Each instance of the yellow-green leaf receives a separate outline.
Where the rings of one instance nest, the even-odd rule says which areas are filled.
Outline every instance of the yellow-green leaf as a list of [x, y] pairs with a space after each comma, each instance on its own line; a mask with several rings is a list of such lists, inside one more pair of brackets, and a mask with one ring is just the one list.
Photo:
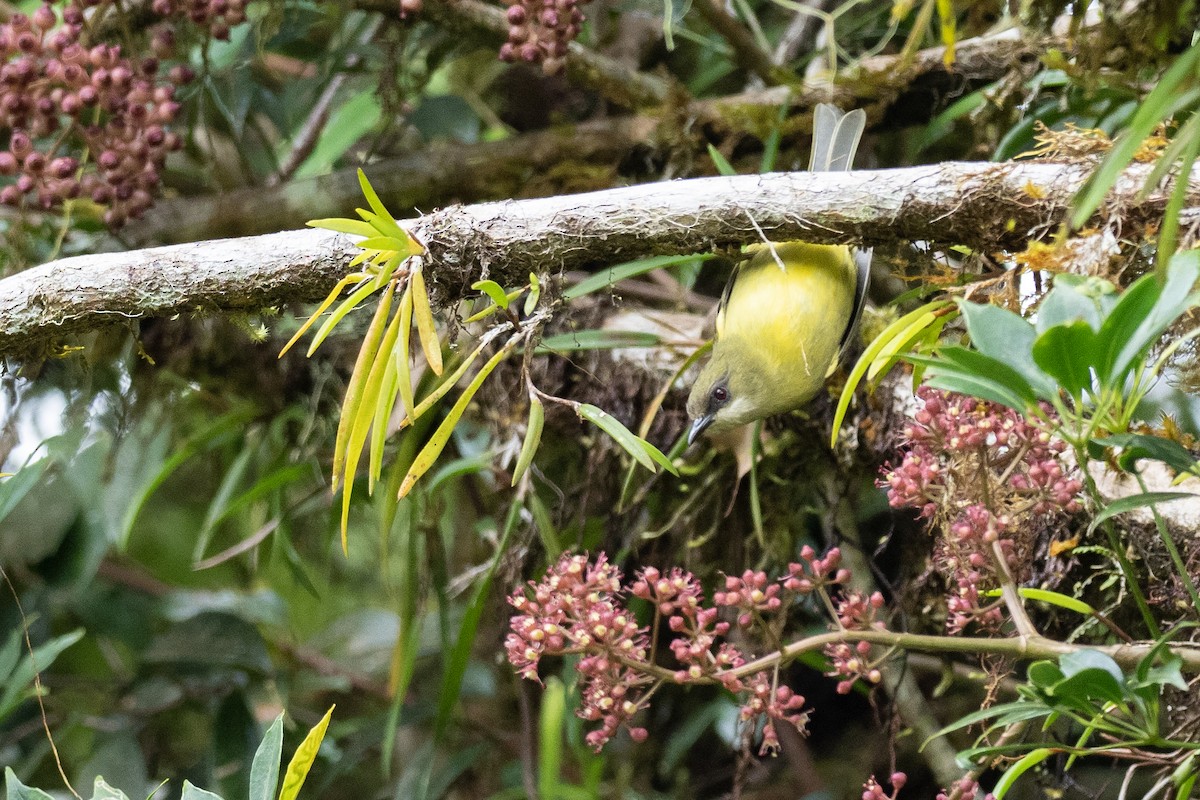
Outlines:
[[[386, 376], [394, 362], [393, 355], [400, 326], [402, 314], [397, 312], [385, 332], [371, 366], [367, 381], [353, 419], [351, 433], [346, 446], [346, 482], [347, 489], [353, 479], [368, 432], [374, 423], [377, 430], [386, 430], [386, 418], [379, 419], [381, 397]], [[343, 497], [343, 536], [348, 518], [349, 494], [348, 490]], [[379, 473], [369, 470], [368, 475], [369, 494], [373, 494], [373, 489]]]
[[389, 352], [386, 356], [386, 368], [377, 402], [374, 416], [376, 424], [373, 428], [369, 464], [371, 487], [381, 473], [383, 453], [387, 432], [387, 426], [398, 395], [399, 385], [398, 364], [394, 354]]
[[311, 729], [295, 752], [285, 772], [278, 800], [295, 800], [314, 762], [336, 705], [332, 705], [319, 722]]
[[285, 355], [302, 336], [329, 307], [347, 286], [368, 277], [360, 273], [351, 273], [339, 281], [326, 297], [321, 304], [281, 350], [278, 357]]
[[460, 366], [433, 391], [417, 405], [415, 409], [408, 409], [407, 416], [401, 421], [400, 428], [406, 427], [413, 424], [417, 419], [431, 408], [454, 387], [481, 353], [490, 340], [487, 340], [479, 345], [463, 362]]
[[544, 408], [540, 399], [535, 395], [530, 395], [530, 406], [525, 437], [513, 473], [511, 485], [515, 487], [528, 469], [539, 446], [544, 423]]
[[368, 237], [376, 235], [376, 230], [369, 224], [363, 221], [345, 218], [327, 218], [306, 221], [307, 226], [329, 230], [350, 235]]
[[[836, 409], [832, 427], [830, 446], [836, 447], [837, 437], [858, 385], [883, 352], [900, 337], [906, 337], [905, 345], [911, 341], [922, 328], [931, 324], [941, 315], [946, 314], [945, 309], [954, 304], [949, 301], [939, 300], [927, 304], [899, 318], [886, 327], [865, 349], [848, 376]], [[923, 323], [920, 327], [914, 325], [919, 321]], [[893, 354], [903, 348], [903, 343]]]
[[357, 358], [346, 392], [341, 411], [334, 449], [332, 476], [332, 490], [337, 490], [346, 454], [346, 449], [353, 423], [354, 416], [361, 398], [362, 389], [377, 353], [380, 340], [384, 332], [385, 321], [388, 315], [395, 289], [395, 284], [389, 284], [380, 300], [380, 304], [365, 337]]
[[482, 292], [488, 296], [497, 306], [503, 309], [507, 309], [509, 304], [509, 298], [501, 286], [493, 280], [481, 280], [472, 284], [472, 288]]
[[355, 290], [334, 310], [315, 334], [306, 355], [310, 358], [339, 322], [360, 303], [376, 291], [376, 287], [369, 282]]
[[397, 360], [399, 387], [399, 393], [407, 413], [411, 416], [414, 405], [414, 398], [411, 373], [410, 346], [413, 305], [412, 285], [410, 280], [401, 299], [400, 317], [399, 344], [395, 351], [394, 356]]
[[529, 316], [535, 310], [540, 299], [541, 289], [541, 284], [536, 274], [530, 272], [530, 290], [523, 307], [523, 312], [525, 316]]
[[430, 469], [446, 446], [455, 427], [475, 394], [489, 375], [502, 360], [509, 355], [516, 344], [523, 337], [514, 336], [488, 361], [465, 389], [440, 425], [416, 457], [401, 485], [398, 497], [405, 497], [416, 482]]
[[422, 271], [418, 269], [411, 274], [413, 297], [413, 313], [423, 351], [430, 369], [439, 377], [443, 371], [441, 343], [437, 331]]

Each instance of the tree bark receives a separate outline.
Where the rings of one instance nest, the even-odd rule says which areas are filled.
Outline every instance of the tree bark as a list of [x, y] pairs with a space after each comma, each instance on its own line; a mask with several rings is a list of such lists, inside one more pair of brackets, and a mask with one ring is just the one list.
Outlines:
[[[427, 249], [427, 276], [437, 302], [444, 307], [472, 293], [471, 282], [487, 277], [506, 285], [523, 284], [530, 272], [544, 274], [569, 269], [591, 269], [650, 255], [698, 252], [767, 239], [872, 245], [916, 239], [938, 246], [958, 244], [985, 251], [1014, 250], [1059, 228], [1073, 196], [1092, 171], [1092, 165], [1035, 162], [949, 163], [932, 166], [842, 173], [784, 173], [671, 181], [575, 195], [447, 208], [403, 223]], [[346, 272], [355, 248], [348, 238], [323, 231], [307, 230], [58, 260], [0, 281], [0, 353], [15, 354], [35, 349], [51, 337], [85, 330], [117, 320], [192, 312], [243, 310], [321, 298]], [[1144, 198], [1138, 196], [1151, 165], [1137, 165], [1121, 176], [1109, 200], [1127, 227], [1161, 218], [1170, 186], [1158, 187]], [[1200, 206], [1200, 192], [1191, 191], [1186, 207]]]

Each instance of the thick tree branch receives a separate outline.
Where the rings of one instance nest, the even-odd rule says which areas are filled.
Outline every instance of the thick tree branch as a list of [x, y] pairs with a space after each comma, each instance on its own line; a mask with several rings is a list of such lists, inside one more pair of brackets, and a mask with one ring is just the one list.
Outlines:
[[[524, 283], [529, 273], [591, 268], [653, 254], [695, 252], [768, 238], [877, 244], [907, 240], [966, 245], [984, 250], [1021, 248], [1027, 239], [1045, 236], [1061, 223], [1071, 198], [1092, 170], [1088, 164], [1016, 163], [954, 163], [901, 169], [842, 173], [796, 173], [706, 178], [650, 184], [583, 194], [447, 208], [404, 223], [428, 247], [428, 275], [438, 300], [444, 304], [468, 295], [471, 282], [487, 276], [504, 284]], [[319, 299], [344, 273], [353, 248], [347, 238], [318, 231], [294, 232], [65, 259], [31, 269], [0, 282], [0, 353], [22, 352], [53, 336], [92, 328], [119, 319], [199, 311], [237, 310]], [[1128, 170], [1113, 192], [1126, 228], [1160, 217], [1167, 198], [1162, 190], [1137, 197], [1151, 164]], [[1193, 193], [1187, 206], [1200, 205], [1200, 193]]]

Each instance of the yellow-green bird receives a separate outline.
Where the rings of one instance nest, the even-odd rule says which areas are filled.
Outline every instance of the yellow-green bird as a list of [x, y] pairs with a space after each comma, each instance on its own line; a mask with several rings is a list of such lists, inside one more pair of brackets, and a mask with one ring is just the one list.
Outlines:
[[[717, 432], [800, 407], [815, 397], [853, 330], [865, 297], [869, 275], [870, 251], [853, 251], [848, 247], [792, 242], [759, 244], [749, 259], [738, 265], [728, 281], [718, 308], [713, 353], [692, 387], [686, 407], [692, 422], [687, 439], [690, 445], [705, 431]], [[865, 125], [865, 113], [862, 109], [844, 113], [829, 104], [816, 106], [810, 171], [849, 171]]]

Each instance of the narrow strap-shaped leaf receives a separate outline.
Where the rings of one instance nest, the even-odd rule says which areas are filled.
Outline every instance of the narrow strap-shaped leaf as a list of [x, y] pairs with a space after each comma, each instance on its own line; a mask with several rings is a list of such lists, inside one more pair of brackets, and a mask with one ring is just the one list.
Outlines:
[[441, 344], [437, 331], [422, 270], [417, 268], [411, 275], [413, 298], [413, 313], [423, 351], [430, 369], [439, 377], [443, 372], [443, 364]]
[[1088, 529], [1088, 534], [1105, 521], [1113, 517], [1141, 507], [1152, 506], [1159, 503], [1188, 498], [1194, 499], [1200, 496], [1189, 492], [1148, 492], [1125, 497], [1113, 501], [1100, 510], [1090, 522]]
[[311, 729], [295, 752], [285, 772], [278, 800], [295, 800], [314, 762], [336, 705], [330, 707], [322, 719]]
[[375, 287], [368, 281], [353, 292], [330, 315], [318, 330], [314, 336], [306, 355], [311, 357], [340, 321], [361, 302], [376, 291]]
[[1005, 795], [1016, 781], [1028, 770], [1055, 754], [1056, 750], [1051, 748], [1039, 748], [1030, 752], [1008, 768], [997, 782], [992, 793], [997, 800], [1002, 800]]
[[530, 405], [525, 437], [513, 471], [511, 486], [516, 486], [528, 469], [539, 446], [544, 423], [544, 408], [540, 399], [534, 395], [530, 395]]
[[370, 237], [377, 234], [376, 230], [368, 222], [344, 218], [326, 218], [322, 219], [310, 220], [304, 224], [311, 227], [324, 229], [346, 234], [366, 237]]
[[347, 286], [368, 277], [360, 273], [351, 273], [338, 282], [322, 302], [320, 306], [309, 317], [281, 350], [278, 357], [282, 358], [295, 344], [303, 335], [332, 304]]
[[[354, 419], [347, 445], [346, 468], [346, 482], [349, 483], [357, 466], [368, 432], [373, 424], [378, 428], [386, 428], [386, 419], [381, 420], [377, 417], [380, 410], [379, 401], [384, 385], [386, 375], [393, 360], [393, 356], [399, 328], [402, 324], [402, 313], [396, 313], [392, 318], [381, 340], [377, 354], [372, 363]], [[379, 473], [368, 471], [369, 494], [373, 494], [374, 486]]]
[[445, 396], [458, 382], [468, 370], [492, 339], [487, 338], [460, 364], [458, 368], [435, 389], [417, 405], [415, 409], [410, 410], [401, 424], [402, 428], [411, 425]]
[[[895, 342], [903, 338], [911, 339], [913, 335], [936, 320], [938, 313], [943, 311], [952, 304], [948, 301], [934, 301], [904, 315], [887, 326], [866, 348], [850, 372], [838, 402], [832, 426], [831, 447], [835, 447], [838, 435], [858, 385], [884, 351]], [[893, 354], [897, 353], [906, 346], [907, 342], [895, 346]]]
[[357, 410], [363, 386], [367, 378], [370, 366], [376, 357], [379, 342], [384, 332], [384, 327], [395, 291], [395, 284], [389, 284], [380, 300], [380, 304], [364, 339], [348, 384], [339, 419], [339, 425], [335, 440], [332, 473], [332, 489], [336, 492], [345, 460], [346, 448], [352, 428], [354, 415]]
[[411, 280], [406, 287], [401, 300], [399, 315], [399, 333], [398, 344], [393, 355], [397, 360], [397, 371], [399, 383], [399, 393], [407, 413], [412, 416], [415, 402], [412, 383], [410, 350], [413, 304], [412, 287]]
[[648, 443], [631, 432], [617, 419], [595, 405], [589, 404], [581, 404], [577, 409], [579, 416], [592, 422], [607, 434], [639, 463], [652, 472], [656, 472], [655, 460], [650, 454], [647, 448]]
[[374, 417], [377, 423], [372, 429], [372, 438], [370, 446], [369, 469], [372, 476], [382, 475], [382, 459], [388, 430], [388, 424], [398, 396], [399, 385], [398, 362], [394, 354], [388, 354], [386, 371], [384, 375], [381, 389], [378, 395]]
[[405, 497], [416, 483], [433, 465], [445, 447], [455, 427], [476, 393], [490, 374], [510, 353], [522, 336], [513, 337], [488, 361], [465, 389], [414, 461], [402, 483], [399, 492], [399, 497]]

